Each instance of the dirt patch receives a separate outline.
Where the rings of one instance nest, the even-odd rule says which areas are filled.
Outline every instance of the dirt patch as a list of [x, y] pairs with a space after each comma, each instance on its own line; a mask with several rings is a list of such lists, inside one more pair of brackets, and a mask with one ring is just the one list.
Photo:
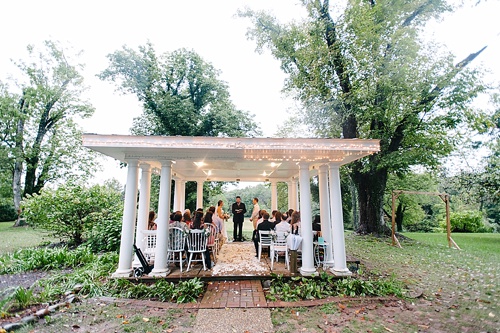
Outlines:
[[27, 272], [15, 274], [4, 275], [0, 275], [0, 300], [6, 296], [14, 289], [18, 287], [30, 288], [34, 283], [43, 278], [49, 275], [51, 273], [44, 271], [33, 271], [31, 272]]
[[168, 309], [153, 307], [146, 307], [140, 304], [132, 302], [131, 303], [105, 302], [99, 299], [84, 299], [79, 302], [70, 305], [32, 325], [24, 327], [17, 332], [24, 333], [75, 332], [95, 332], [99, 333], [116, 332], [149, 332], [153, 333], [166, 332], [170, 333], [191, 332], [195, 321], [197, 310], [190, 310]]

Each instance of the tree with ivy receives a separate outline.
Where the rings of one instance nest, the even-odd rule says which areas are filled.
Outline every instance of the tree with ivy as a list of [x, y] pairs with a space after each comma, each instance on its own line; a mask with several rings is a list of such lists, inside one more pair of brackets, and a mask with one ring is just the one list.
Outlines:
[[454, 9], [444, 0], [389, 1], [351, 0], [343, 8], [335, 7], [327, 0], [301, 0], [308, 15], [303, 19], [281, 24], [272, 14], [247, 9], [239, 12], [240, 16], [249, 18], [253, 24], [247, 35], [256, 42], [258, 52], [269, 49], [274, 57], [280, 61], [282, 70], [288, 74], [284, 89], [296, 96], [306, 108], [300, 120], [310, 126], [315, 136], [372, 139], [380, 139], [380, 152], [352, 163], [348, 166], [358, 197], [359, 220], [358, 233], [384, 233], [388, 231], [383, 218], [384, 194], [390, 173], [407, 173], [413, 165], [419, 165], [432, 168], [438, 166], [441, 159], [456, 148], [461, 134], [467, 134], [469, 124], [474, 122], [481, 112], [470, 105], [472, 100], [487, 89], [481, 80], [481, 71], [467, 67], [485, 48], [472, 53], [461, 61], [456, 61], [452, 55], [444, 52], [440, 45], [427, 42], [421, 37], [426, 23]]
[[31, 45], [27, 47], [28, 53], [27, 60], [19, 60], [16, 64], [19, 71], [16, 81], [12, 80], [11, 86], [0, 82], [0, 156], [2, 163], [2, 175], [6, 168], [10, 174], [15, 209], [19, 211], [21, 198], [38, 193], [47, 183], [61, 181], [75, 175], [82, 177], [88, 176], [95, 166], [92, 154], [84, 150], [81, 144], [81, 132], [74, 121], [75, 117], [89, 117], [95, 111], [90, 103], [82, 97], [85, 88], [81, 72], [84, 66], [77, 61], [79, 55], [55, 42], [45, 41], [42, 49]]

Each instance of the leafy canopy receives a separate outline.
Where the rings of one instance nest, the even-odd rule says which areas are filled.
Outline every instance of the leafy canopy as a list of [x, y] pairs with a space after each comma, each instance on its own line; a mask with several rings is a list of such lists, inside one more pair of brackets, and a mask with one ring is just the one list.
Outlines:
[[471, 101], [487, 88], [481, 81], [481, 71], [465, 68], [482, 50], [457, 63], [451, 54], [442, 52], [439, 45], [427, 42], [420, 36], [426, 23], [452, 9], [445, 0], [382, 0], [378, 1], [350, 0], [342, 7], [331, 5], [328, 0], [301, 0], [302, 4], [307, 13], [306, 19], [281, 24], [276, 17], [264, 12], [256, 12], [249, 9], [240, 12], [240, 16], [250, 18], [254, 26], [248, 31], [248, 37], [256, 41], [258, 52], [267, 49], [281, 62], [281, 68], [289, 75], [284, 88], [303, 103], [305, 111], [298, 115], [299, 120], [309, 125], [314, 136], [374, 139], [380, 139], [381, 152], [348, 165], [358, 193], [361, 232], [379, 232], [383, 230], [383, 197], [389, 173], [406, 173], [415, 165], [434, 167], [458, 145], [460, 136], [467, 133], [466, 126], [482, 113], [471, 106]]
[[109, 80], [118, 84], [118, 90], [124, 93], [131, 93], [136, 95], [139, 101], [143, 103], [144, 113], [134, 120], [132, 134], [145, 135], [221, 136], [236, 136], [259, 135], [260, 132], [252, 114], [236, 109], [230, 98], [227, 84], [219, 79], [220, 71], [216, 69], [193, 50], [181, 49], [168, 53], [158, 55], [149, 42], [147, 45], [139, 47], [138, 51], [125, 46], [120, 50], [108, 55], [109, 66], [98, 75], [103, 80]]

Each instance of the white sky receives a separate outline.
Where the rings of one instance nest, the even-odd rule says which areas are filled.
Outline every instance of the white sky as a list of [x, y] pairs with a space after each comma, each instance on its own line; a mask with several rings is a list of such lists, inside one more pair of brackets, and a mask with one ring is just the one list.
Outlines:
[[[273, 136], [277, 126], [285, 119], [290, 108], [294, 108], [294, 101], [285, 98], [281, 92], [285, 76], [279, 68], [279, 64], [268, 52], [261, 55], [254, 52], [255, 43], [247, 40], [245, 34], [250, 21], [234, 17], [237, 9], [248, 6], [254, 9], [272, 10], [282, 20], [297, 18], [304, 12], [296, 0], [202, 0], [180, 1], [165, 0], [125, 1], [107, 0], [95, 1], [15, 0], [2, 3], [2, 18], [0, 22], [2, 52], [0, 54], [0, 79], [5, 80], [8, 74], [15, 72], [9, 60], [25, 57], [27, 44], [39, 44], [45, 39], [57, 40], [84, 51], [81, 61], [87, 65], [85, 73], [86, 84], [90, 86], [88, 97], [96, 109], [94, 117], [80, 122], [85, 132], [104, 134], [128, 134], [134, 117], [141, 113], [141, 108], [134, 95], [118, 95], [112, 83], [101, 81], [94, 76], [108, 66], [106, 55], [126, 45], [135, 48], [151, 40], [158, 54], [184, 47], [193, 49], [222, 72], [221, 78], [228, 83], [233, 101], [238, 108], [254, 113], [263, 130], [265, 136]], [[500, 65], [498, 61], [500, 46], [498, 15], [500, 8], [500, 0], [483, 1], [479, 7], [467, 6], [431, 29], [436, 39], [444, 43], [461, 59], [484, 45], [489, 44], [488, 48], [478, 60], [491, 69], [495, 78], [500, 74]], [[125, 170], [119, 170], [117, 162], [107, 160], [104, 171], [95, 178], [101, 180], [114, 177], [124, 184], [126, 178]]]

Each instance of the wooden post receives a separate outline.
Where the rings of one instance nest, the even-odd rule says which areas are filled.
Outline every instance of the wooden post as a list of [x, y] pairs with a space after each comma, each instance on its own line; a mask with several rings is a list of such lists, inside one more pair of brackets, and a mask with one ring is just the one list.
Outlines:
[[394, 246], [396, 245], [395, 238], [395, 199], [396, 201], [395, 193], [396, 192], [392, 191], [392, 246]]
[[392, 191], [392, 246], [396, 246], [396, 245], [400, 248], [402, 248], [395, 234], [395, 229], [396, 225], [395, 220], [395, 202], [397, 198], [401, 192]]
[[452, 246], [459, 250], [461, 250], [460, 248], [451, 237], [451, 229], [450, 214], [449, 199], [449, 195], [445, 194], [443, 199], [443, 196], [440, 196], [445, 203], [446, 210], [446, 214], [447, 234], [447, 238], [449, 247], [451, 248]]

